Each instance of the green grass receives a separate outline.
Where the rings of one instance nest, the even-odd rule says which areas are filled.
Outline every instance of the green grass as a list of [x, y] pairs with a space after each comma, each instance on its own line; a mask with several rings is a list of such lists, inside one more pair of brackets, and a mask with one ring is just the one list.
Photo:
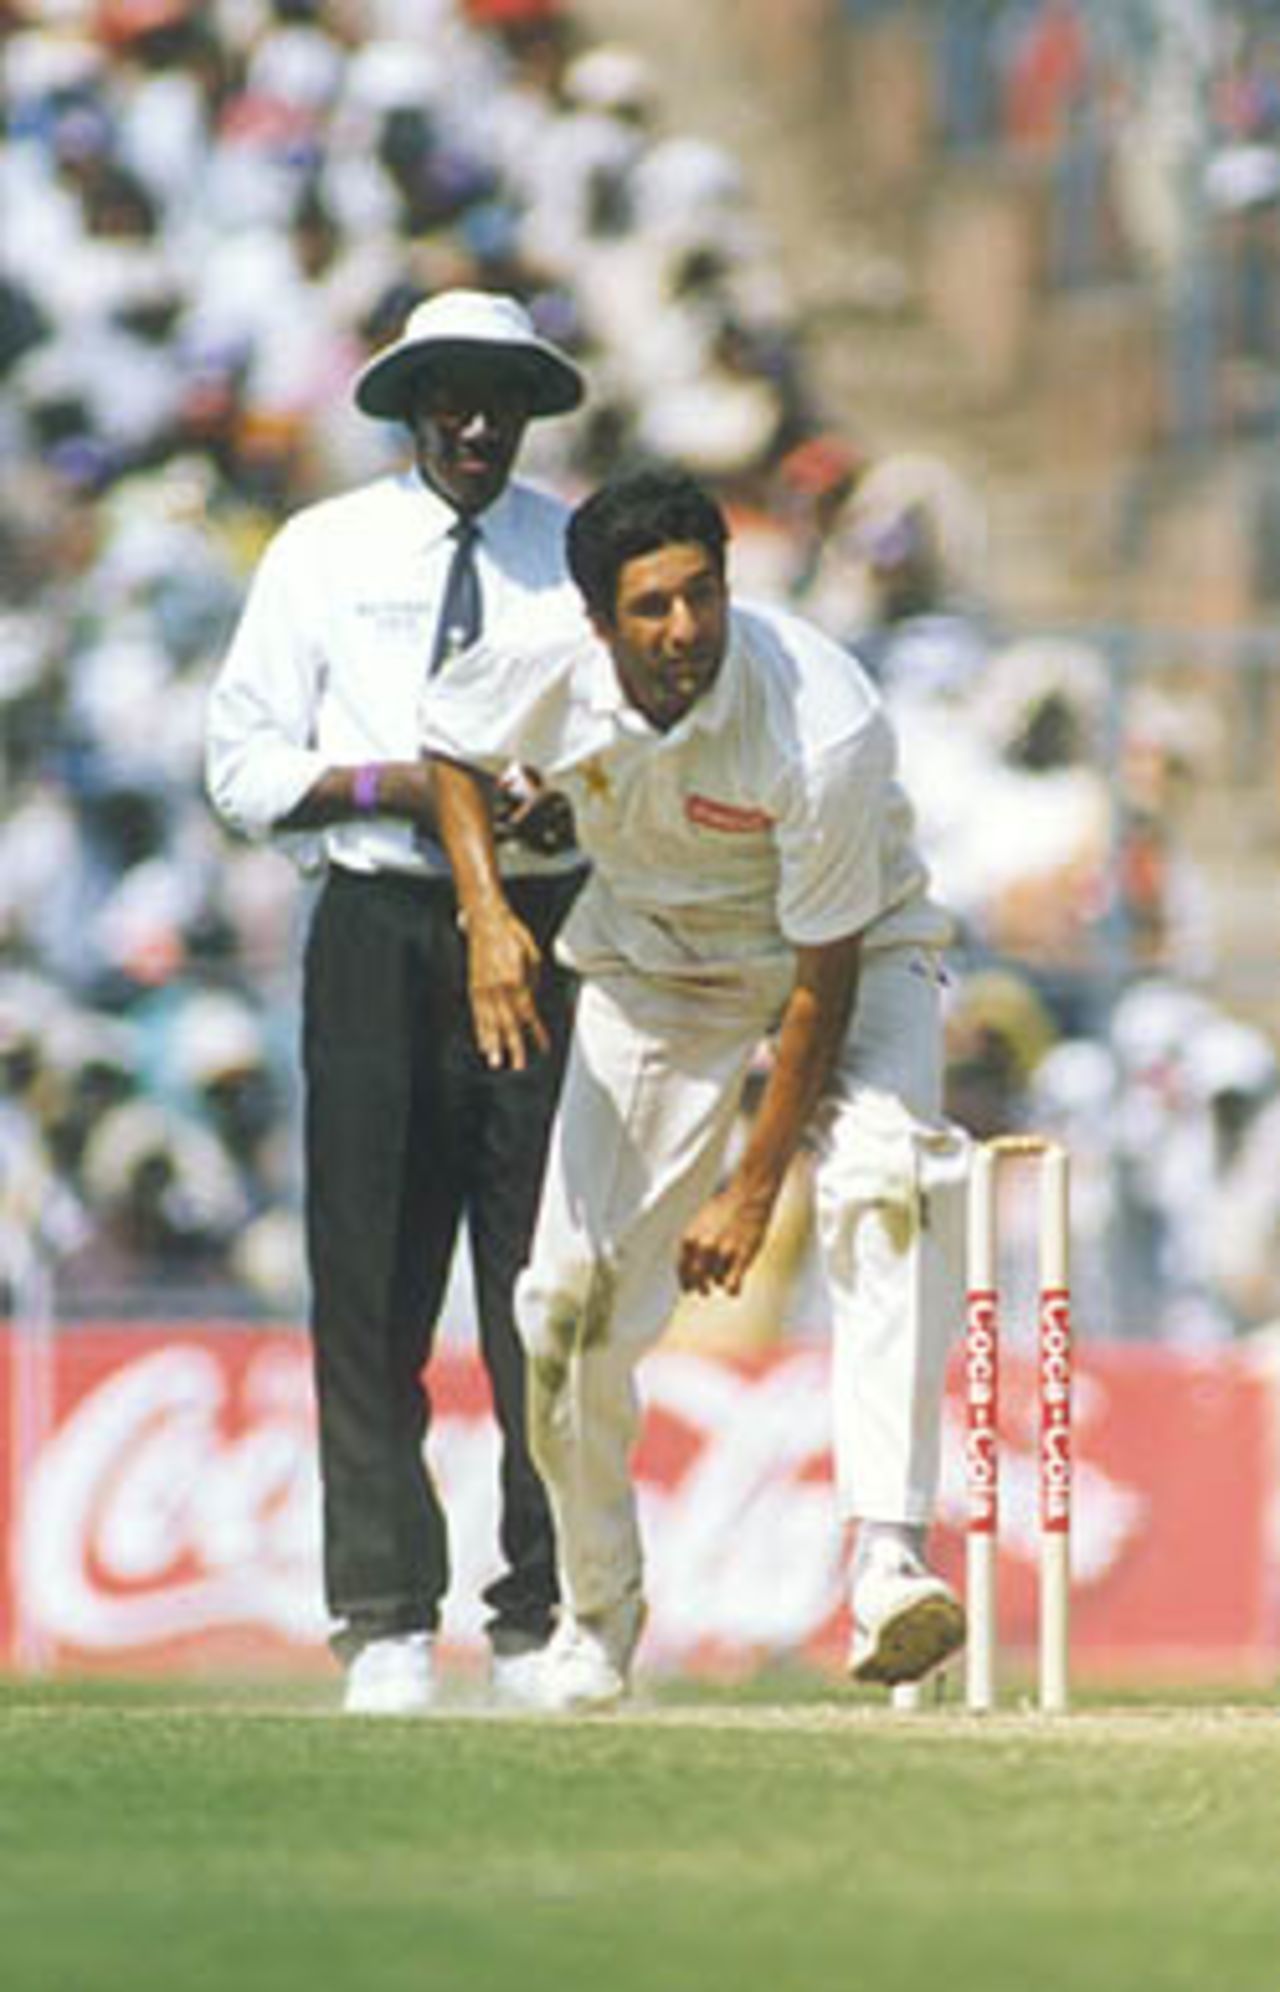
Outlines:
[[1280, 1715], [1268, 1704], [1094, 1707], [1053, 1722], [1014, 1714], [980, 1720], [938, 1711], [896, 1718], [831, 1689], [782, 1681], [777, 1691], [674, 1697], [615, 1718], [544, 1723], [458, 1712], [423, 1722], [350, 1722], [324, 1713], [318, 1688], [0, 1682], [0, 1980], [9, 1992], [411, 1992], [720, 1992], [816, 1992], [863, 1985], [877, 1992], [1253, 1992], [1280, 1988]]

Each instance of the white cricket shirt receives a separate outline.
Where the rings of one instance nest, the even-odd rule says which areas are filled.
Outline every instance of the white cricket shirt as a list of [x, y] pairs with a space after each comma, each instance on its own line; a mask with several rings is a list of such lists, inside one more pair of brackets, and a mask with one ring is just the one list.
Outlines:
[[[277, 826], [328, 767], [417, 757], [418, 708], [429, 667], [445, 580], [455, 543], [448, 535], [458, 516], [409, 469], [304, 509], [276, 533], [259, 563], [235, 636], [211, 692], [207, 730], [207, 780], [214, 805], [232, 826], [252, 839], [277, 838], [305, 865], [326, 856], [352, 870], [422, 874], [446, 870], [443, 854], [416, 839], [411, 825], [374, 815], [311, 833], [281, 833]], [[522, 483], [512, 483], [479, 518], [476, 551], [486, 628], [492, 629], [561, 591], [571, 612], [563, 549], [567, 508], [560, 500]], [[503, 871], [548, 872], [580, 862], [571, 855], [547, 859], [513, 844], [503, 848]]]
[[592, 872], [561, 936], [560, 953], [586, 973], [626, 964], [646, 974], [685, 978], [736, 977], [791, 960], [792, 950], [860, 933], [869, 948], [912, 942], [937, 947], [950, 939], [950, 920], [927, 898], [925, 869], [913, 843], [911, 810], [894, 777], [895, 744], [877, 694], [855, 659], [809, 624], [776, 609], [734, 606], [725, 660], [714, 686], [668, 733], [659, 732], [625, 700], [607, 650], [578, 607], [567, 618], [562, 601], [510, 641], [485, 638], [424, 691], [422, 741], [429, 750], [491, 770], [519, 760], [568, 793]]

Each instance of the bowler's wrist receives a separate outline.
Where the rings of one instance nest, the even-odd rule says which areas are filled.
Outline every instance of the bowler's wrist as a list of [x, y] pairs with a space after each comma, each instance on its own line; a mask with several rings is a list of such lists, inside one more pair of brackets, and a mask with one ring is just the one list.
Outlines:
[[730, 1188], [736, 1204], [747, 1215], [766, 1221], [771, 1214], [780, 1192], [785, 1171], [780, 1173], [770, 1168], [743, 1166], [731, 1179]]
[[492, 890], [485, 888], [470, 890], [463, 888], [459, 894], [458, 926], [473, 937], [482, 939], [492, 933], [497, 933], [508, 927], [515, 917], [502, 889]]

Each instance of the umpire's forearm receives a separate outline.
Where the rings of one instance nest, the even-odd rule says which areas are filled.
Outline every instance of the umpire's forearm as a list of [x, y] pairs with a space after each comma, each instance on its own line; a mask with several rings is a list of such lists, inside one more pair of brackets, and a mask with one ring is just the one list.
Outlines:
[[420, 760], [387, 761], [335, 766], [324, 770], [297, 803], [275, 825], [282, 830], [311, 830], [375, 815], [411, 822], [420, 831], [435, 832], [434, 795], [430, 765]]

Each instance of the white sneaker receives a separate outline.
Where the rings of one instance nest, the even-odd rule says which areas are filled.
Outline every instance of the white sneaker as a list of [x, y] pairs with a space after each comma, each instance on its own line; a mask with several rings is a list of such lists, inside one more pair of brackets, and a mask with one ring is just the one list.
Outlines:
[[423, 1631], [372, 1640], [359, 1651], [348, 1667], [343, 1705], [345, 1714], [409, 1716], [425, 1713], [434, 1703], [436, 1690], [431, 1636]]
[[963, 1645], [966, 1633], [965, 1611], [953, 1590], [906, 1549], [894, 1542], [875, 1543], [855, 1568], [852, 1597], [854, 1626], [848, 1665], [854, 1680], [891, 1686], [924, 1680]]
[[565, 1615], [543, 1654], [540, 1707], [550, 1712], [584, 1712], [612, 1708], [629, 1694], [631, 1662], [643, 1628], [646, 1613], [643, 1600], [631, 1596], [605, 1614], [577, 1617]]
[[548, 1644], [505, 1654], [494, 1652], [491, 1658], [489, 1679], [491, 1699], [496, 1706], [512, 1709], [540, 1710], [546, 1707], [544, 1682]]

